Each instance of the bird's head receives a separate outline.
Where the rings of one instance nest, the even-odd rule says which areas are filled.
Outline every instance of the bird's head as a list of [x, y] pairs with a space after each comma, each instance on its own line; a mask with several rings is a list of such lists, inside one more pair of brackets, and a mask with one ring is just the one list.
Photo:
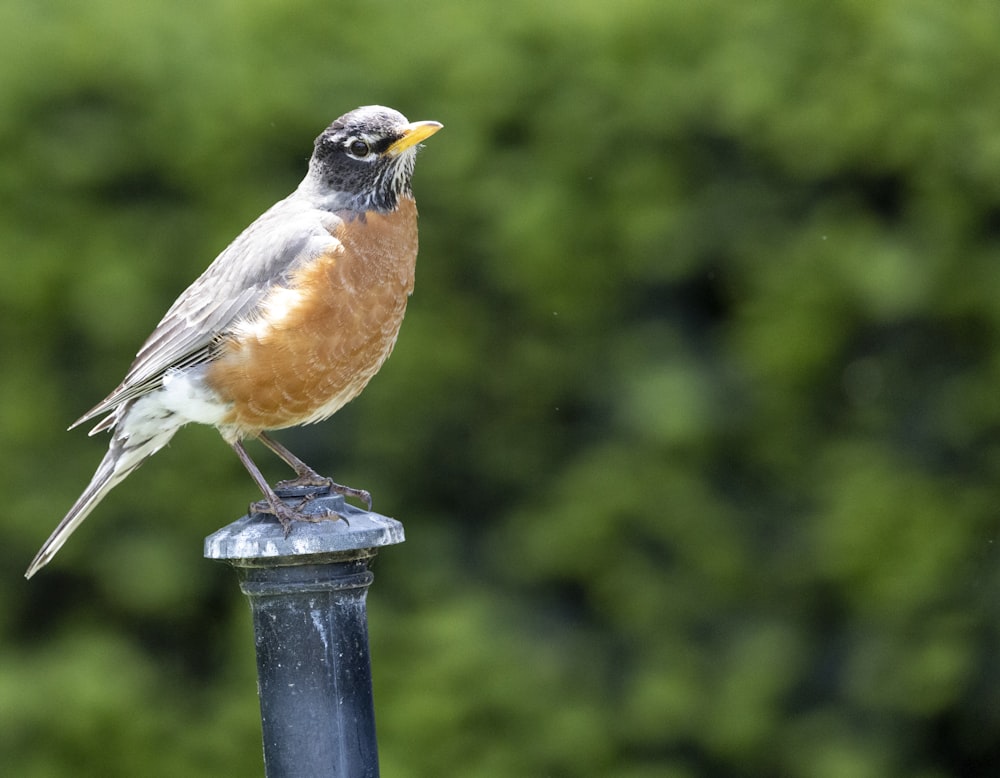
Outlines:
[[442, 124], [432, 121], [409, 122], [400, 112], [381, 106], [365, 106], [345, 114], [330, 124], [316, 140], [306, 182], [322, 195], [335, 197], [344, 207], [363, 212], [370, 210], [386, 212], [395, 208], [398, 197], [411, 194], [411, 181], [417, 149], [422, 141], [441, 129]]

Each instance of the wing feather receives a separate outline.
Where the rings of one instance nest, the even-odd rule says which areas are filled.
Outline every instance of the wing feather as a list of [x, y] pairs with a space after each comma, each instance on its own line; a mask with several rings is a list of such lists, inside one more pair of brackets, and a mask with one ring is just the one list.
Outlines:
[[[123, 381], [111, 394], [76, 421], [71, 428], [96, 417], [113, 412], [121, 404], [159, 388], [166, 372], [195, 366], [211, 361], [228, 332], [239, 323], [253, 317], [272, 288], [285, 283], [298, 266], [327, 251], [338, 242], [333, 234], [341, 220], [335, 213], [314, 208], [298, 190], [267, 211], [242, 232], [178, 298], [142, 346]], [[112, 427], [115, 419], [111, 416], [99, 423], [90, 434]]]

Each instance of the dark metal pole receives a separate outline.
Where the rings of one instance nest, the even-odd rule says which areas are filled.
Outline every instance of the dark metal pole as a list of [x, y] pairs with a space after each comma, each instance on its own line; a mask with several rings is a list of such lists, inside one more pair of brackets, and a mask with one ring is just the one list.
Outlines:
[[248, 596], [253, 613], [263, 734], [266, 778], [375, 778], [379, 775], [367, 627], [366, 594], [373, 577], [368, 566], [378, 547], [403, 542], [403, 526], [395, 520], [355, 508], [338, 496], [321, 496], [306, 504], [307, 513], [331, 509], [350, 521], [296, 522], [287, 538], [272, 516], [253, 514], [238, 520], [205, 539], [205, 557], [228, 562], [238, 570], [242, 591]]

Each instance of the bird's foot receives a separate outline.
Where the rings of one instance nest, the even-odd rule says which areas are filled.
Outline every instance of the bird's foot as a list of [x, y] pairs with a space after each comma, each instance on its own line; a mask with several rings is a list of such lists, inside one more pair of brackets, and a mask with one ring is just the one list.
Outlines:
[[[286, 490], [296, 490], [305, 488], [316, 487], [347, 497], [352, 497], [366, 504], [366, 510], [371, 511], [372, 505], [372, 497], [368, 491], [339, 484], [327, 477], [321, 476], [314, 471], [309, 470], [300, 474], [294, 479], [283, 480], [277, 483], [275, 488], [279, 491]], [[308, 495], [310, 499], [316, 495]]]
[[347, 517], [328, 508], [322, 508], [316, 511], [308, 513], [303, 510], [306, 505], [315, 499], [315, 493], [304, 496], [294, 507], [279, 499], [272, 502], [266, 499], [251, 504], [249, 509], [251, 514], [255, 513], [273, 515], [281, 525], [286, 539], [290, 533], [294, 522], [299, 521], [314, 523], [329, 520], [333, 521], [342, 520], [349, 525]]
[[274, 487], [279, 490], [297, 490], [312, 487], [316, 487], [322, 489], [330, 489], [333, 484], [331, 479], [320, 475], [311, 469], [302, 472], [294, 479], [288, 479], [280, 481]]

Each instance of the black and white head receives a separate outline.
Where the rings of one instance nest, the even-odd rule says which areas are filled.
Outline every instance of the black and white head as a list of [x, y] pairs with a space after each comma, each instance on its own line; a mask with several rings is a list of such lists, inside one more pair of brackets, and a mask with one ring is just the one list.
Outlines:
[[432, 121], [409, 122], [400, 112], [381, 106], [364, 106], [345, 114], [333, 122], [316, 140], [306, 181], [321, 192], [334, 197], [343, 204], [337, 206], [361, 212], [372, 210], [386, 212], [394, 209], [399, 197], [412, 195], [410, 184], [419, 143], [441, 129], [442, 124]]

